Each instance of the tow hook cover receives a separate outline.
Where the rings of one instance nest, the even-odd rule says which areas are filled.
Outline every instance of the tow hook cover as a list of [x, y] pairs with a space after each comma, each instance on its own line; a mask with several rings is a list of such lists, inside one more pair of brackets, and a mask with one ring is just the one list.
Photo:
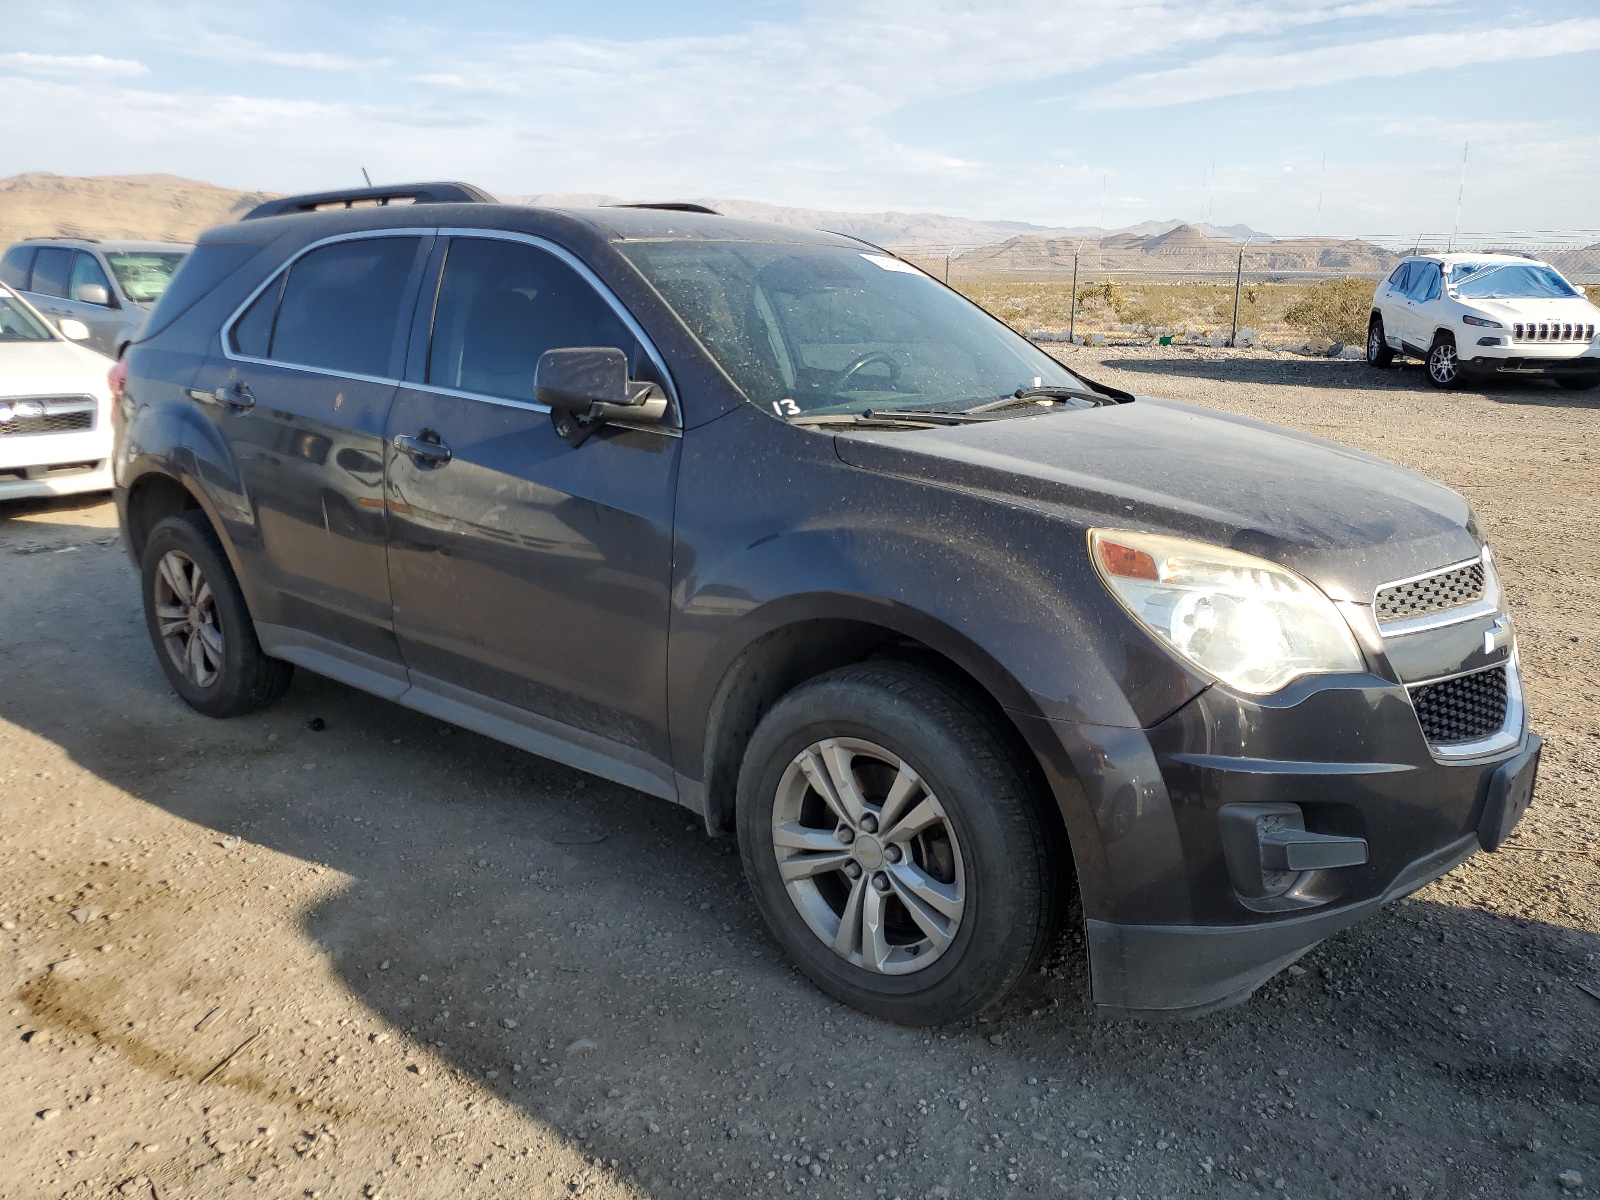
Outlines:
[[1217, 815], [1232, 884], [1243, 898], [1260, 899], [1284, 894], [1301, 872], [1361, 865], [1368, 861], [1368, 845], [1364, 838], [1310, 832], [1305, 829], [1303, 810], [1293, 803], [1225, 805]]

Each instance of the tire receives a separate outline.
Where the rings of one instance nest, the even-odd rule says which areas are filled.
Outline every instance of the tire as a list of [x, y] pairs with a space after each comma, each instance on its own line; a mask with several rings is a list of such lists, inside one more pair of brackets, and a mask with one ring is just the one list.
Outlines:
[[1600, 378], [1591, 377], [1585, 378], [1562, 378], [1557, 379], [1559, 386], [1569, 391], [1590, 391], [1600, 384]]
[[737, 826], [743, 864], [759, 910], [790, 957], [825, 993], [871, 1014], [904, 1025], [927, 1026], [962, 1020], [1000, 1001], [1051, 947], [1059, 929], [1067, 856], [1064, 834], [1045, 817], [1047, 801], [1024, 754], [998, 720], [955, 685], [908, 665], [870, 662], [830, 672], [800, 686], [779, 701], [756, 728], [743, 761], [737, 790]]
[[1369, 323], [1366, 351], [1366, 361], [1368, 365], [1377, 368], [1387, 367], [1393, 363], [1394, 351], [1388, 346], [1381, 316], [1374, 314]]
[[1443, 389], [1453, 389], [1461, 383], [1462, 374], [1455, 339], [1448, 332], [1440, 332], [1435, 338], [1425, 364], [1429, 381], [1436, 387]]
[[244, 598], [213, 530], [199, 512], [187, 511], [163, 519], [151, 531], [143, 551], [141, 577], [147, 627], [160, 664], [172, 688], [189, 706], [208, 717], [224, 718], [242, 715], [273, 704], [284, 694], [293, 677], [293, 665], [263, 654]]

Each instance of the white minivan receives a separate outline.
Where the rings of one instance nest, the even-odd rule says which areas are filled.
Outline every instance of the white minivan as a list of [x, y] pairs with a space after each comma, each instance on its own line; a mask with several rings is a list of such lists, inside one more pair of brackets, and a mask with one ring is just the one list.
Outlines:
[[1425, 361], [1429, 380], [1438, 387], [1453, 387], [1466, 375], [1507, 375], [1549, 378], [1571, 390], [1588, 390], [1600, 382], [1600, 310], [1585, 297], [1585, 289], [1569, 282], [1554, 266], [1529, 258], [1503, 254], [1455, 253], [1408, 257], [1375, 289], [1367, 343], [1367, 362], [1376, 367], [1387, 366], [1398, 353]]

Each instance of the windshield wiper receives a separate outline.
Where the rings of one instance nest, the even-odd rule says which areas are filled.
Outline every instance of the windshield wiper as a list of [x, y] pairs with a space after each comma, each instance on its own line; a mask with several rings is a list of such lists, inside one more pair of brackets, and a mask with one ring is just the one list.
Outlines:
[[957, 414], [908, 410], [875, 411], [868, 410], [860, 413], [804, 414], [786, 418], [789, 424], [806, 427], [820, 427], [834, 425], [870, 426], [913, 425], [930, 428], [948, 424], [962, 423], [983, 418], [961, 418]]

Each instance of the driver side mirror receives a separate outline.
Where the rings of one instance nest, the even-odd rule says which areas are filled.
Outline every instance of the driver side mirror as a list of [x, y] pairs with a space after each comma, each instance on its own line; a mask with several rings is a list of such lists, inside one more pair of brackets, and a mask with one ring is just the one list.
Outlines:
[[667, 397], [656, 384], [628, 379], [627, 358], [622, 350], [614, 347], [571, 347], [548, 350], [542, 354], [535, 369], [534, 388], [536, 400], [550, 407], [552, 423], [561, 438], [575, 448], [604, 423], [612, 421], [656, 423], [665, 417]]
[[110, 306], [111, 298], [107, 289], [103, 284], [91, 283], [80, 283], [72, 289], [72, 299], [77, 302], [106, 307]]

